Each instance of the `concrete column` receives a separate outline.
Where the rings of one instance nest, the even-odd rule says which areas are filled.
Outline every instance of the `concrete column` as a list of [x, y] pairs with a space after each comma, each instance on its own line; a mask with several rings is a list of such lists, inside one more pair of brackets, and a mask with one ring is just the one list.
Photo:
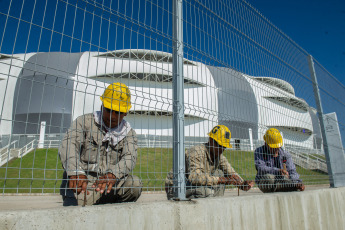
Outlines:
[[248, 131], [249, 131], [249, 136], [250, 146], [250, 150], [253, 151], [254, 151], [253, 140], [252, 130], [250, 127]]
[[45, 135], [46, 125], [46, 121], [43, 121], [41, 122], [40, 133], [38, 147], [39, 148], [44, 148]]

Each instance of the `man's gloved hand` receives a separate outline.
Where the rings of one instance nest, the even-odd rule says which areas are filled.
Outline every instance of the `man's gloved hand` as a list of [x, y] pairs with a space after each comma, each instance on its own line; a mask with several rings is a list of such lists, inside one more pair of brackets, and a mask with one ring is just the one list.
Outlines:
[[87, 191], [88, 196], [89, 194], [89, 192], [87, 190], [88, 179], [86, 175], [72, 175], [74, 176], [69, 176], [69, 188], [73, 190], [73, 192], [77, 192], [78, 196], [81, 192], [83, 193]]
[[236, 174], [232, 174], [230, 177], [231, 181], [232, 179], [232, 184], [235, 185], [241, 185], [243, 183], [241, 178], [237, 175]]
[[244, 181], [239, 187], [241, 190], [246, 191], [250, 190], [254, 185], [254, 181], [250, 181], [250, 180], [248, 181]]
[[231, 184], [231, 180], [227, 177], [219, 177], [218, 182], [218, 184], [222, 184], [229, 185]]
[[110, 192], [112, 188], [115, 184], [116, 183], [116, 179], [115, 175], [111, 173], [108, 173], [100, 177], [99, 178], [93, 185], [92, 187], [97, 189], [96, 190], [96, 191], [100, 191], [101, 195], [103, 193], [106, 187], [108, 187], [107, 192], [107, 193], [111, 193]]
[[305, 190], [305, 185], [301, 183], [298, 183], [296, 187], [297, 187], [298, 190], [303, 191]]
[[238, 175], [234, 174], [231, 175], [227, 177], [219, 177], [218, 184], [233, 185], [240, 185], [242, 184], [242, 180], [241, 179]]

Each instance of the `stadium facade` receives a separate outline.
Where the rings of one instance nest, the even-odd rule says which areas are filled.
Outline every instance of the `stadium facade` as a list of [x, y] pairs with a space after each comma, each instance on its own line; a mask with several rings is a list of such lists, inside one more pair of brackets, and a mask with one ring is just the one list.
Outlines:
[[[0, 125], [1, 145], [4, 146], [9, 137], [34, 137], [39, 134], [41, 121], [46, 121], [46, 137], [61, 137], [73, 120], [79, 116], [99, 109], [101, 105], [100, 96], [108, 85], [113, 82], [122, 82], [130, 87], [132, 94], [132, 109], [126, 118], [139, 135], [143, 145], [150, 146], [150, 142], [170, 142], [172, 134], [173, 103], [172, 98], [172, 54], [158, 51], [146, 50], [117, 50], [112, 52], [54, 53], [38, 53], [7, 55], [0, 55], [0, 106], [1, 121]], [[216, 124], [225, 124], [231, 129], [233, 141], [237, 143], [249, 143], [250, 136], [255, 142], [262, 142], [262, 137], [267, 128], [272, 127], [278, 128], [284, 134], [285, 144], [310, 149], [320, 148], [321, 144], [320, 128], [316, 113], [304, 100], [295, 96], [294, 88], [286, 81], [268, 77], [257, 77], [249, 76], [229, 68], [208, 66], [201, 63], [184, 59], [184, 73], [185, 131], [186, 141], [192, 143], [205, 140], [208, 131]]]

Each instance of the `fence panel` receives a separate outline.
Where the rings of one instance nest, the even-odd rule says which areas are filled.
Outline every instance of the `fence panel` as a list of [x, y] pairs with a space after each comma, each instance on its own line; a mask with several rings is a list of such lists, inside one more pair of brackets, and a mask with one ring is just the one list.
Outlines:
[[[131, 176], [132, 184], [117, 184], [134, 190], [134, 184], [141, 180], [144, 192], [165, 192], [166, 179], [173, 166], [173, 99], [173, 0], [143, 0], [70, 0], [34, 1], [13, 0], [3, 2], [0, 6], [0, 144], [1, 151], [0, 188], [2, 193], [59, 193], [65, 167], [69, 175], [92, 171], [93, 180], [107, 172], [111, 168], [121, 183]], [[193, 146], [205, 146], [215, 126], [224, 125], [230, 129], [232, 148], [227, 148], [223, 154], [237, 173], [245, 180], [255, 180], [257, 173], [254, 160], [254, 150], [264, 145], [263, 137], [268, 128], [277, 128], [283, 136], [285, 149], [289, 151], [300, 178], [306, 185], [329, 184], [326, 160], [322, 145], [322, 139], [308, 63], [308, 53], [299, 46], [248, 3], [242, 0], [227, 1], [183, 0], [183, 54], [185, 147], [187, 151], [186, 167], [189, 167]], [[100, 99], [107, 87], [116, 81], [128, 86], [131, 96], [131, 108], [124, 117], [136, 134], [125, 132], [134, 141], [118, 150], [115, 143], [112, 150], [104, 147], [102, 133], [104, 108]], [[325, 113], [335, 113], [341, 136], [340, 143], [344, 143], [344, 104], [341, 100], [345, 93], [344, 87], [316, 61], [316, 71]], [[116, 168], [117, 162], [125, 158], [122, 154], [137, 145], [137, 151], [131, 149], [127, 161], [120, 168]], [[94, 124], [91, 115], [100, 110], [101, 118]], [[106, 149], [120, 155], [115, 159], [106, 157]], [[66, 141], [64, 152], [58, 150], [62, 140]], [[67, 167], [75, 161], [75, 171]], [[44, 140], [42, 148], [38, 148], [40, 140]], [[93, 151], [97, 160], [91, 161]], [[46, 122], [45, 128], [41, 131], [42, 122]], [[61, 191], [68, 191], [66, 184]], [[91, 182], [87, 188], [93, 191]]]
[[[204, 74], [191, 72], [191, 75], [197, 75], [201, 79], [205, 79], [206, 84], [209, 88], [208, 97], [214, 98], [216, 106], [206, 113], [209, 121], [229, 127], [235, 144], [232, 149], [226, 151], [225, 154], [236, 171], [246, 179], [252, 180], [256, 178], [257, 171], [254, 165], [254, 157], [253, 150], [264, 144], [263, 136], [268, 128], [276, 128], [283, 134], [284, 146], [290, 153], [301, 179], [308, 184], [328, 183], [327, 166], [322, 147], [322, 141], [319, 123], [317, 116], [312, 82], [308, 65], [308, 53], [306, 52], [249, 4], [244, 1], [211, 1], [190, 0], [184, 2], [184, 32], [185, 36], [184, 53], [187, 58], [203, 64]], [[201, 94], [194, 96], [194, 101], [199, 101]], [[322, 164], [318, 164], [319, 159]]]

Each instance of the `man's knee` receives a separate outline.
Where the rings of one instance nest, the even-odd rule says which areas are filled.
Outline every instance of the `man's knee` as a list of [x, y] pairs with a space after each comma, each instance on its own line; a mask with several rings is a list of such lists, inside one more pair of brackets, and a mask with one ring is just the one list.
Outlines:
[[260, 181], [263, 181], [270, 184], [274, 184], [275, 182], [275, 175], [271, 174], [266, 174], [260, 177], [261, 178]]
[[134, 202], [140, 197], [142, 190], [142, 183], [141, 179], [137, 176], [133, 175], [129, 175], [124, 182], [119, 192], [120, 193], [119, 195], [123, 197], [124, 201], [122, 202]]
[[124, 183], [123, 187], [132, 188], [140, 188], [141, 191], [142, 188], [142, 183], [141, 179], [137, 176], [133, 175], [129, 175], [126, 179]]
[[271, 174], [266, 174], [262, 176], [261, 175], [259, 182], [257, 183], [260, 190], [264, 193], [270, 193], [275, 191], [275, 175]]
[[189, 198], [202, 198], [213, 197], [215, 194], [215, 190], [211, 188], [203, 186], [201, 186], [199, 187], [187, 189], [186, 193], [186, 197]]
[[299, 190], [297, 188], [297, 184], [295, 183], [291, 180], [286, 178], [284, 178], [282, 179], [276, 183], [276, 192], [290, 192]]

